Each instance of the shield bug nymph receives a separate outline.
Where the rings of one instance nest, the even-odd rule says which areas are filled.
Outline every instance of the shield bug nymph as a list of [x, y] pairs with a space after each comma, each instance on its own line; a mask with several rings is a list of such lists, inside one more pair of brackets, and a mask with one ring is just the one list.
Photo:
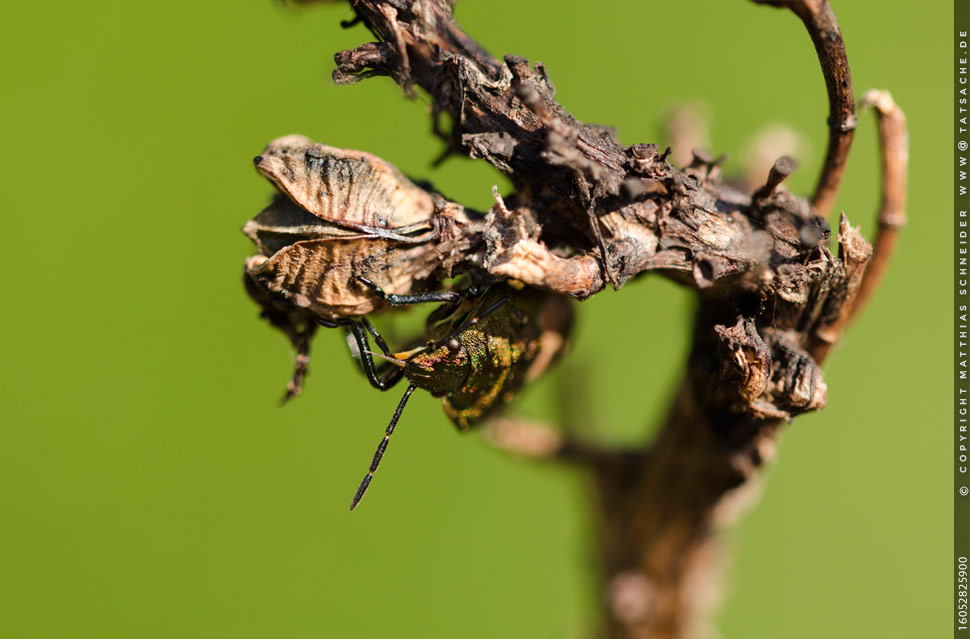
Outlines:
[[[491, 286], [484, 294], [467, 297], [459, 305], [443, 305], [429, 317], [428, 344], [402, 353], [392, 353], [366, 318], [353, 332], [364, 369], [374, 386], [386, 391], [403, 378], [407, 378], [408, 386], [393, 415], [369, 468], [351, 503], [351, 509], [355, 508], [367, 489], [408, 400], [416, 388], [421, 388], [442, 399], [444, 411], [460, 430], [466, 430], [484, 420], [514, 398], [525, 382], [535, 379], [551, 366], [565, 351], [573, 317], [570, 302], [563, 297], [527, 289], [519, 290], [507, 283]], [[383, 354], [384, 365], [375, 368], [364, 328], [374, 337]]]

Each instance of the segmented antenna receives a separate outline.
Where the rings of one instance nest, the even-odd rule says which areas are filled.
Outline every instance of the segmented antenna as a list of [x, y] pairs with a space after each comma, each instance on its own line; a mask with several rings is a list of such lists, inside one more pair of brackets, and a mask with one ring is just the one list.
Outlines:
[[411, 383], [400, 401], [385, 432], [385, 436], [377, 448], [374, 455], [368, 472], [361, 482], [354, 496], [350, 505], [350, 510], [354, 510], [364, 495], [375, 473], [386, 450], [390, 437], [393, 433], [397, 423], [408, 401], [416, 387]]

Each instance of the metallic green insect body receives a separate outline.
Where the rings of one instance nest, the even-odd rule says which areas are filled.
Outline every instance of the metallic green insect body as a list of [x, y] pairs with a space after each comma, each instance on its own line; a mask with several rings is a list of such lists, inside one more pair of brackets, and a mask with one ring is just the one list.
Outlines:
[[[409, 397], [417, 387], [443, 398], [444, 410], [460, 430], [466, 430], [487, 418], [514, 397], [523, 384], [538, 377], [564, 353], [572, 321], [572, 311], [568, 300], [560, 296], [529, 290], [519, 290], [509, 284], [494, 285], [483, 294], [465, 299], [458, 305], [443, 305], [429, 318], [428, 335], [430, 339], [426, 346], [403, 353], [385, 352], [386, 365], [379, 371], [375, 370], [367, 344], [356, 335], [362, 366], [375, 386], [386, 389], [404, 377], [409, 384], [374, 455], [371, 465], [351, 503], [352, 510], [363, 496], [384, 454], [390, 437]], [[366, 326], [383, 350], [387, 347], [374, 329], [365, 321]]]
[[[479, 298], [466, 301], [430, 330], [431, 345], [427, 351], [417, 353], [405, 361], [404, 375], [411, 384], [428, 391], [434, 396], [442, 397], [445, 411], [459, 429], [465, 430], [479, 422], [514, 397], [529, 375], [531, 366], [543, 350], [541, 318], [542, 308], [551, 296], [533, 292], [519, 292], [507, 286], [495, 286]], [[556, 359], [560, 353], [547, 353], [547, 360]], [[556, 347], [560, 351], [565, 344], [562, 339]], [[568, 302], [558, 305], [568, 310]], [[531, 374], [536, 377], [541, 370]]]

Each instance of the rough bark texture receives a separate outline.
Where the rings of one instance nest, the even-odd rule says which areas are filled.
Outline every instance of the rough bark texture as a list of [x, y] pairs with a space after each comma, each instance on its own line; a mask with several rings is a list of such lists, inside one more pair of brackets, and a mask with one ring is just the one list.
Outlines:
[[336, 54], [335, 82], [348, 84], [377, 74], [393, 77], [408, 93], [419, 87], [431, 97], [436, 129], [448, 143], [448, 152], [484, 159], [511, 178], [514, 192], [496, 198], [486, 217], [466, 220], [476, 239], [468, 244], [459, 268], [493, 279], [516, 279], [535, 287], [581, 299], [651, 271], [695, 289], [699, 300], [684, 380], [658, 440], [631, 451], [604, 450], [507, 420], [494, 425], [496, 444], [530, 456], [564, 458], [588, 468], [597, 487], [605, 637], [667, 638], [704, 635], [706, 609], [716, 597], [717, 529], [735, 520], [764, 463], [772, 457], [780, 427], [798, 414], [823, 408], [827, 391], [819, 366], [881, 274], [904, 216], [905, 176], [905, 123], [889, 96], [869, 99], [881, 117], [885, 173], [882, 225], [873, 270], [865, 271], [874, 251], [843, 214], [837, 232], [838, 252], [828, 250], [830, 230], [824, 218], [839, 191], [856, 120], [851, 78], [839, 27], [827, 1], [755, 2], [790, 9], [804, 22], [818, 53], [830, 100], [830, 135], [827, 155], [812, 202], [792, 195], [782, 182], [795, 168], [792, 158], [779, 158], [762, 187], [749, 195], [722, 183], [718, 161], [699, 151], [685, 168], [675, 168], [655, 144], [622, 145], [610, 129], [577, 121], [557, 103], [553, 84], [543, 65], [513, 55], [498, 61], [459, 28], [447, 0], [351, 0], [351, 8], [377, 40]]

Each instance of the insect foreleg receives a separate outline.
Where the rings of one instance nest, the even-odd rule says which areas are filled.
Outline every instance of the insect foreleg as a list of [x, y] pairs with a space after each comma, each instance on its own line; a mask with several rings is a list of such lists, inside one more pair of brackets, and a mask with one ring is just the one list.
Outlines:
[[362, 276], [358, 276], [357, 280], [374, 291], [389, 304], [393, 306], [408, 305], [424, 303], [447, 303], [456, 304], [461, 301], [462, 297], [460, 293], [449, 291], [442, 291], [417, 294], [401, 295], [387, 293], [375, 283], [368, 279]]
[[374, 339], [378, 346], [385, 355], [391, 356], [391, 352], [385, 340], [380, 334], [366, 318], [361, 318], [361, 322]]
[[378, 345], [386, 355], [390, 355], [390, 351], [385, 341], [373, 326], [365, 318], [360, 321], [348, 320], [328, 320], [318, 317], [318, 321], [321, 325], [331, 328], [343, 327], [347, 329], [355, 340], [359, 357], [358, 361], [370, 384], [379, 390], [385, 391], [396, 385], [403, 375], [403, 369], [390, 363], [379, 368], [374, 364], [367, 336], [368, 331], [373, 334]]

